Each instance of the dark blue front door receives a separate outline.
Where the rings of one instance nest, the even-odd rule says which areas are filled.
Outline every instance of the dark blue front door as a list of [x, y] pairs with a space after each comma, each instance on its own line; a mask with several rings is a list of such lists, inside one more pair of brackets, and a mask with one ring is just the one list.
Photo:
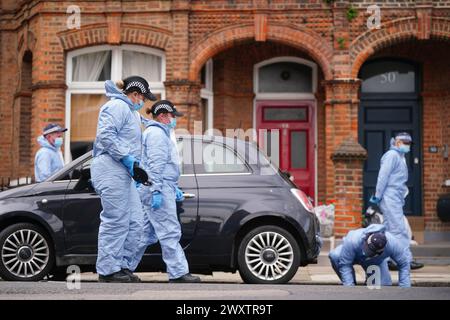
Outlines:
[[405, 215], [422, 215], [422, 197], [421, 174], [422, 170], [420, 122], [421, 116], [420, 103], [417, 93], [417, 72], [414, 65], [396, 61], [377, 60], [362, 67], [360, 76], [363, 80], [359, 113], [359, 142], [368, 152], [368, 158], [364, 163], [363, 184], [363, 189], [365, 208], [371, 195], [374, 194], [382, 155], [389, 149], [391, 139], [396, 133], [405, 131], [410, 133], [414, 142], [410, 152], [406, 156], [409, 172], [409, 178], [407, 183], [409, 190], [404, 209]]

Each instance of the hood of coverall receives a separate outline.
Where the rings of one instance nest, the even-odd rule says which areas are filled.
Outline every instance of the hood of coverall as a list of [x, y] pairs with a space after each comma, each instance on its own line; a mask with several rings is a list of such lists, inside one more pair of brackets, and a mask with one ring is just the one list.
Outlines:
[[168, 137], [170, 137], [170, 128], [166, 125], [154, 120], [146, 120], [144, 123], [145, 127], [148, 128], [152, 126], [154, 126], [162, 128]]
[[394, 150], [398, 152], [402, 155], [404, 156], [404, 153], [400, 151], [400, 148], [396, 146], [395, 145], [395, 138], [391, 138], [390, 143], [390, 150]]
[[367, 227], [363, 229], [363, 234], [365, 235], [377, 232], [385, 232], [386, 230], [385, 226], [382, 224], [372, 224]]
[[133, 107], [133, 102], [117, 87], [113, 81], [109, 80], [108, 79], [105, 83], [106, 96], [110, 98], [111, 99], [118, 99], [122, 100], [127, 103], [130, 107]]
[[57, 148], [51, 144], [50, 143], [43, 135], [42, 135], [37, 138], [38, 143], [43, 147], [50, 149], [54, 151], [57, 151]]

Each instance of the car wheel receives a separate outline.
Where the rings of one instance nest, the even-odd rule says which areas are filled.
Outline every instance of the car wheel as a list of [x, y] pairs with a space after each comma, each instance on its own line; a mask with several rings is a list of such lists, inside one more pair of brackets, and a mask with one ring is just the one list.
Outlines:
[[44, 278], [48, 274], [52, 267], [54, 262], [54, 251], [50, 241], [45, 231], [39, 227], [29, 223], [20, 223], [9, 226], [0, 233], [0, 275], [4, 280], [15, 281], [38, 281]]
[[67, 273], [65, 268], [58, 268], [50, 271], [48, 275], [50, 281], [66, 281], [68, 276], [68, 273]]
[[276, 284], [287, 283], [294, 276], [298, 269], [300, 260], [300, 251], [298, 243], [290, 233], [280, 227], [268, 225], [255, 228], [246, 234], [240, 244], [238, 252], [238, 260], [239, 272], [245, 283], [264, 284]]

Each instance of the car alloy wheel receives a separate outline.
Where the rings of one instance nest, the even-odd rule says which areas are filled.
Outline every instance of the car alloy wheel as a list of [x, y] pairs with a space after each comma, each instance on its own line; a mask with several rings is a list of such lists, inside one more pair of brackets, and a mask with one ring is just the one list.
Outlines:
[[33, 281], [42, 279], [48, 272], [50, 268], [53, 254], [49, 242], [41, 229], [28, 223], [24, 223], [11, 226], [4, 230], [0, 236], [0, 251], [1, 261], [0, 268], [1, 276], [7, 280], [26, 281]]
[[287, 282], [294, 276], [299, 264], [299, 248], [297, 243], [290, 233], [283, 229], [276, 226], [264, 226], [256, 229], [246, 235], [241, 243], [238, 259], [240, 273], [245, 282], [254, 283], [283, 283]]
[[250, 268], [251, 272], [260, 279], [265, 280], [275, 280], [281, 278], [288, 272], [292, 265], [294, 255], [292, 246], [287, 239], [280, 234], [275, 232], [264, 232], [256, 235], [251, 239], [247, 245], [245, 252], [245, 257], [246, 263]]

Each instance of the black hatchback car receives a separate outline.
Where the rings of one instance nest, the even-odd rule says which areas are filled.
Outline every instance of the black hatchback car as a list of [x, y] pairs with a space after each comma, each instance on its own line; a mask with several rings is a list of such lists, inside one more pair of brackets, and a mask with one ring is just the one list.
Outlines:
[[[288, 282], [301, 266], [316, 262], [320, 250], [319, 223], [313, 212], [313, 207], [307, 196], [292, 183], [285, 174], [274, 168], [263, 154], [254, 144], [235, 139], [201, 136], [186, 136], [179, 138], [178, 147], [182, 161], [182, 173], [179, 183], [186, 199], [178, 207], [178, 213], [182, 228], [181, 242], [186, 254], [191, 272], [209, 274], [213, 271], [239, 272], [244, 282], [272, 284]], [[44, 182], [0, 192], [0, 275], [4, 280], [19, 281], [37, 281], [49, 274], [64, 273], [68, 265], [78, 265], [82, 271], [95, 271], [98, 231], [100, 220], [101, 204], [100, 199], [89, 183], [89, 168], [93, 155], [89, 152], [64, 167]], [[158, 243], [147, 249], [137, 271], [145, 272], [165, 270]]]

